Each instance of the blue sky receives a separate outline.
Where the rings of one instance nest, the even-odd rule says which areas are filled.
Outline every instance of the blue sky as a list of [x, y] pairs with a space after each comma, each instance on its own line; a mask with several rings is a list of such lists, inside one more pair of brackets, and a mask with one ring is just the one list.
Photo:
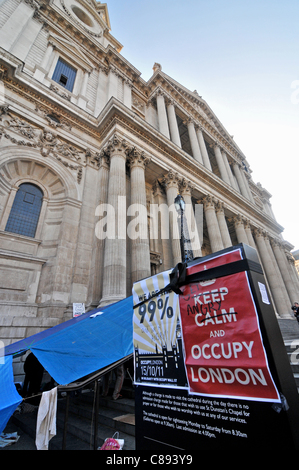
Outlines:
[[111, 32], [123, 45], [122, 55], [140, 71], [144, 80], [148, 80], [152, 74], [152, 68], [155, 62], [161, 63], [163, 71], [192, 91], [196, 89], [209, 105], [246, 156], [252, 170], [253, 180], [262, 184], [273, 196], [271, 200], [276, 219], [284, 228], [283, 237], [299, 249], [299, 222], [298, 205], [299, 183], [299, 151], [298, 147], [299, 107], [299, 0], [250, 0], [183, 0], [151, 0], [107, 0], [111, 24]]

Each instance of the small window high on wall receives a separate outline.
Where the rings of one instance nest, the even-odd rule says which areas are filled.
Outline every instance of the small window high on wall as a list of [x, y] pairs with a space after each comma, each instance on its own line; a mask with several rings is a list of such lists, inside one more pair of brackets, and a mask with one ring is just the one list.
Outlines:
[[15, 197], [7, 223], [5, 229], [5, 231], [34, 238], [38, 224], [43, 198], [43, 192], [35, 185], [29, 183], [25, 183], [20, 185]]
[[52, 80], [56, 82], [67, 89], [68, 91], [72, 92], [73, 90], [75, 80], [77, 71], [73, 67], [69, 65], [60, 58], [59, 58], [53, 75]]

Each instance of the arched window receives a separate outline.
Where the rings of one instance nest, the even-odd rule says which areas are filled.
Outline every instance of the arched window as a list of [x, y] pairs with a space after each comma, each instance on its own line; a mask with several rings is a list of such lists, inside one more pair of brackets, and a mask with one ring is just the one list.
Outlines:
[[20, 185], [15, 197], [12, 207], [5, 229], [6, 231], [34, 238], [36, 231], [41, 209], [43, 198], [43, 193], [39, 187], [29, 183], [25, 183]]

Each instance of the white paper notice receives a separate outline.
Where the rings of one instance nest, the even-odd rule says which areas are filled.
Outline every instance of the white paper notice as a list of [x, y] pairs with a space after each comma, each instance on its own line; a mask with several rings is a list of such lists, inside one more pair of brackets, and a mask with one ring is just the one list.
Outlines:
[[259, 282], [258, 283], [258, 284], [262, 299], [263, 303], [267, 304], [271, 304], [270, 303], [267, 292], [266, 287], [265, 285]]

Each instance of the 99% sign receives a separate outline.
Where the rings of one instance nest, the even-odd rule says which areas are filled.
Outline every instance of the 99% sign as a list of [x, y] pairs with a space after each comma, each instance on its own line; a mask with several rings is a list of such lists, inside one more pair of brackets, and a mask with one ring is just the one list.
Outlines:
[[158, 308], [160, 315], [160, 319], [163, 320], [166, 314], [167, 318], [172, 318], [174, 313], [172, 307], [168, 306], [169, 296], [166, 296], [164, 302], [163, 298], [159, 298], [156, 303], [156, 301], [155, 300], [151, 300], [148, 304], [144, 304], [139, 307], [139, 314], [141, 317], [140, 323], [143, 323], [145, 319], [146, 314], [148, 313], [149, 318], [149, 322], [152, 322], [156, 312], [157, 307]]

